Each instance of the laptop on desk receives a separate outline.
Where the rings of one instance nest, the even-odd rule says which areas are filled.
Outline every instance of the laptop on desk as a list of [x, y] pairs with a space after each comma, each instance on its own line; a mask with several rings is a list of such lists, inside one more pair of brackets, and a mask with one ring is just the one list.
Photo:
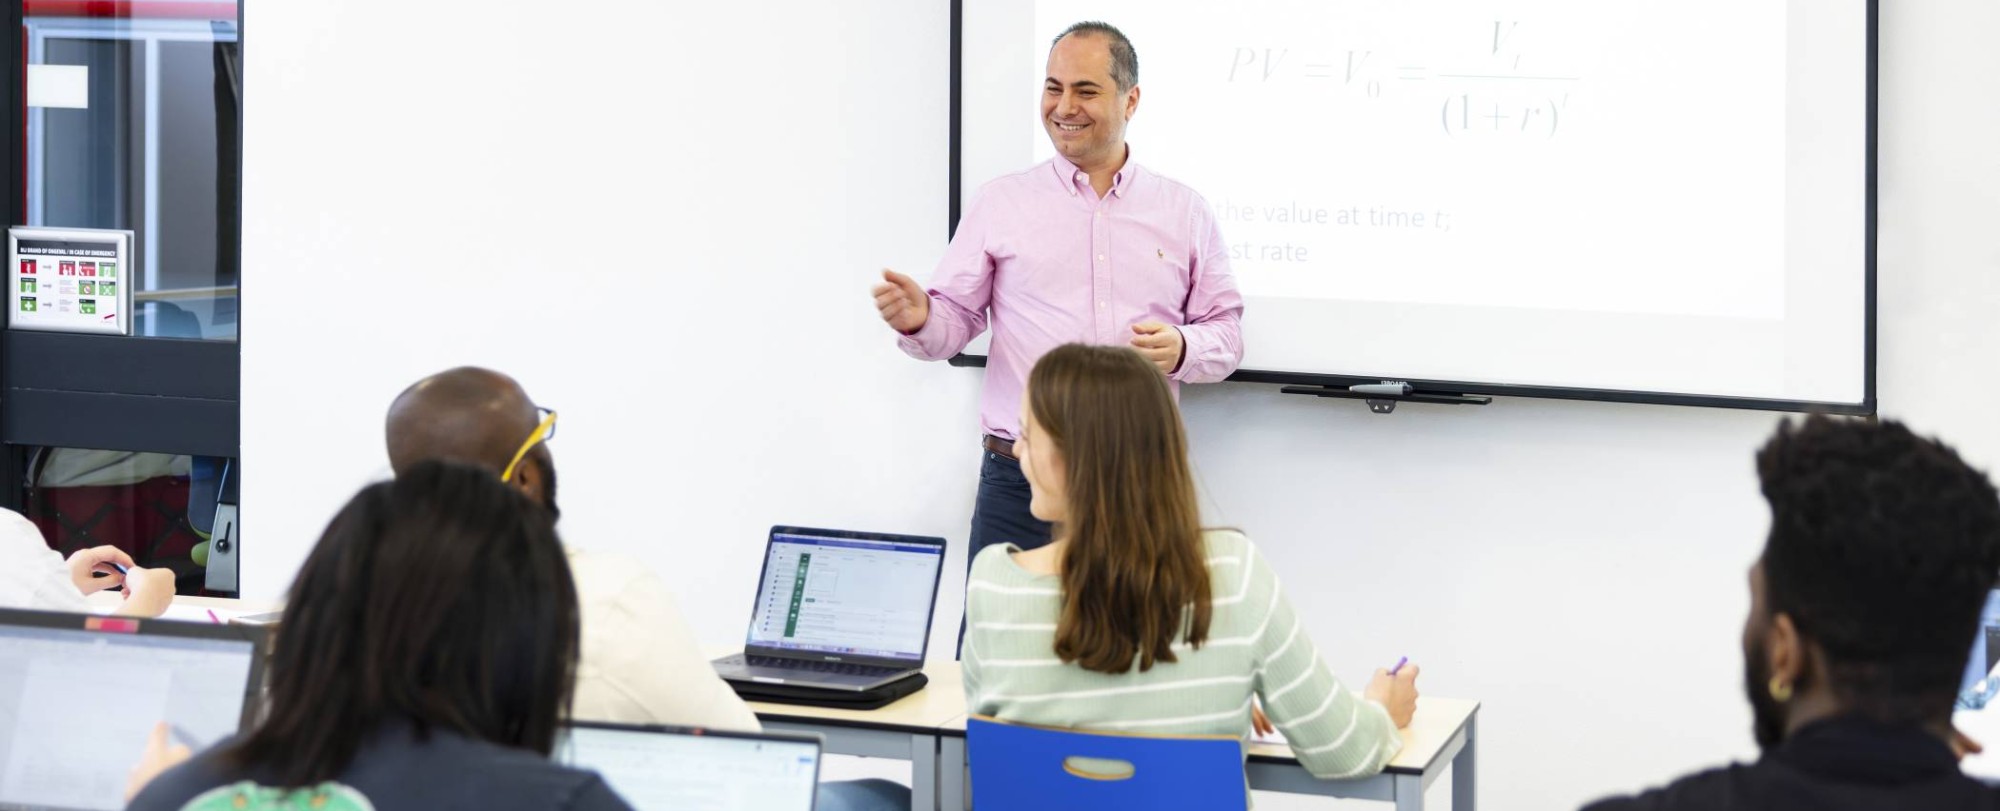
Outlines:
[[157, 723], [167, 722], [173, 741], [198, 751], [246, 728], [256, 713], [268, 633], [263, 628], [78, 614], [0, 610], [0, 809], [60, 810], [123, 809], [127, 774], [138, 762]]
[[643, 811], [813, 811], [822, 745], [815, 736], [723, 732], [696, 728], [572, 722], [557, 753], [561, 763], [597, 772], [632, 808]]
[[921, 673], [945, 551], [943, 538], [778, 526], [771, 529], [744, 652], [714, 661], [717, 673], [741, 692], [777, 686], [856, 694], [876, 690]]

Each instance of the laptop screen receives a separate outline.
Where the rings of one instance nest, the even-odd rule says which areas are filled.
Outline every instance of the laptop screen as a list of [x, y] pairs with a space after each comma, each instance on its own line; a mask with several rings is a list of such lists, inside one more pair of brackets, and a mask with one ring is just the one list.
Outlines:
[[1981, 613], [1966, 667], [1962, 677], [1960, 693], [1956, 705], [1957, 710], [1986, 710], [2000, 692], [2000, 590], [1990, 591]]
[[674, 728], [622, 728], [578, 724], [570, 729], [561, 759], [572, 766], [596, 771], [633, 809], [703, 809], [715, 811], [810, 811], [814, 804], [820, 747], [817, 741], [776, 736], [701, 732]]
[[942, 541], [928, 543], [854, 537], [850, 534], [820, 536], [776, 530], [771, 538], [748, 639], [749, 645], [830, 654], [887, 657], [922, 662], [944, 551]]
[[169, 722], [175, 741], [198, 751], [240, 730], [263, 630], [92, 616], [0, 611], [0, 809], [123, 809], [126, 775], [139, 760], [156, 723]]

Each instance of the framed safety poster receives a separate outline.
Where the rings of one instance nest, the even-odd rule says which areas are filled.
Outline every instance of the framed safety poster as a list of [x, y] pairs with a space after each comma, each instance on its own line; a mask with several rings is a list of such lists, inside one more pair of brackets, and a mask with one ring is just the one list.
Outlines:
[[9, 263], [12, 295], [9, 322], [10, 329], [128, 335], [132, 333], [134, 233], [126, 230], [26, 227], [9, 228]]

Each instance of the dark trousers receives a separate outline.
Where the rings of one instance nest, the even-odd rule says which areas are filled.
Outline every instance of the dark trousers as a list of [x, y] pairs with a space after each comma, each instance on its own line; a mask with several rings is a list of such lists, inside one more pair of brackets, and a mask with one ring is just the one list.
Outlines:
[[[969, 574], [972, 563], [988, 545], [1011, 543], [1025, 550], [1042, 547], [1051, 541], [1053, 524], [1035, 518], [1030, 512], [1031, 490], [1018, 461], [983, 448], [979, 486], [971, 526], [967, 557]], [[959, 643], [961, 649], [966, 625], [962, 618]]]

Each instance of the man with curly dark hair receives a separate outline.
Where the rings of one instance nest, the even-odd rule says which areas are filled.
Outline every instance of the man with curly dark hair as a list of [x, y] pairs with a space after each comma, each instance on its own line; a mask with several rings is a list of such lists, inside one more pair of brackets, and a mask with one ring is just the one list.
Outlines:
[[2000, 791], [1961, 774], [1956, 760], [1978, 746], [1953, 730], [1950, 715], [1982, 606], [2000, 574], [2000, 497], [1989, 479], [1940, 442], [1919, 437], [1900, 423], [1815, 418], [1784, 425], [1757, 455], [1758, 473], [1773, 515], [1765, 548], [1749, 573], [1751, 604], [1743, 641], [1747, 685], [1761, 757], [1756, 763], [1709, 770], [1634, 797], [1602, 800], [1587, 811], [1661, 811], [1696, 808], [1747, 811], [2000, 808]]

